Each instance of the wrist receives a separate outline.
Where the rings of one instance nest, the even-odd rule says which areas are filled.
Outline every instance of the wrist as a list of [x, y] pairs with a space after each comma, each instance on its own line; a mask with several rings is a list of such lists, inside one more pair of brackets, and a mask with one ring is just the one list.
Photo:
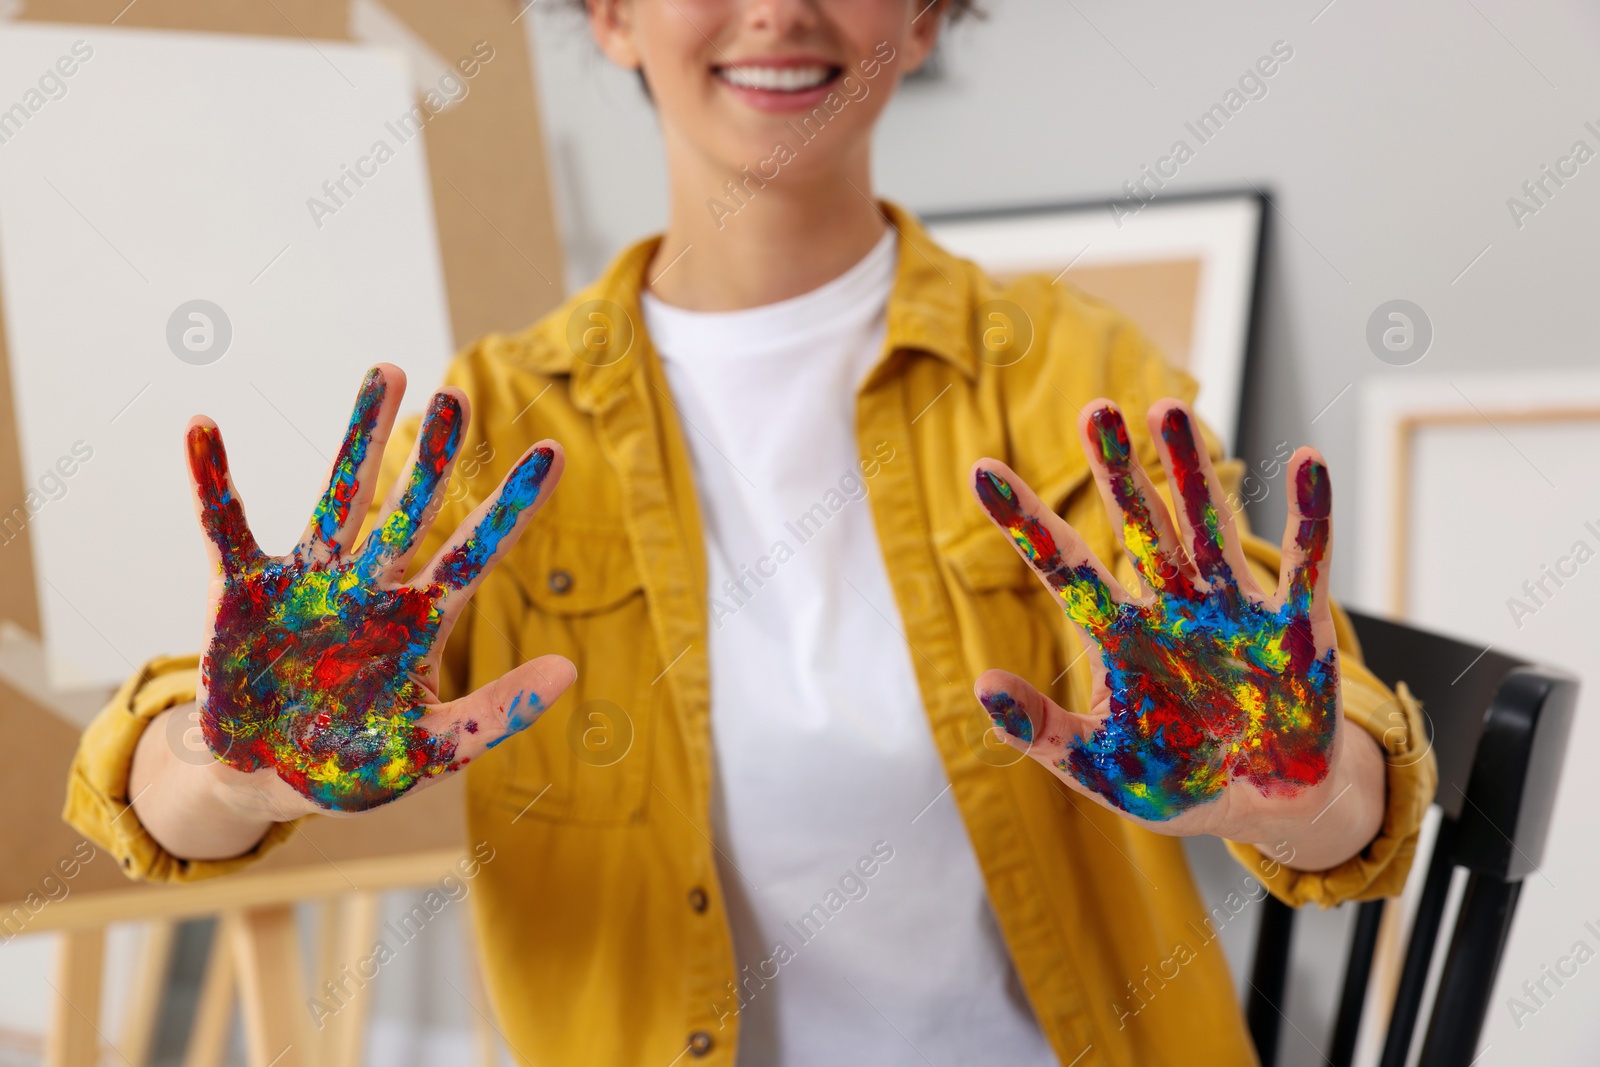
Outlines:
[[258, 844], [276, 820], [257, 789], [251, 788], [249, 777], [217, 761], [201, 743], [196, 752], [185, 719], [193, 719], [193, 703], [166, 710], [151, 720], [137, 746], [129, 775], [130, 808], [148, 833], [168, 852], [182, 859], [209, 860], [229, 858], [243, 854]]
[[1346, 720], [1340, 750], [1329, 778], [1308, 796], [1295, 816], [1279, 821], [1272, 832], [1250, 836], [1256, 847], [1290, 869], [1312, 872], [1333, 869], [1361, 852], [1380, 833], [1387, 802], [1386, 768], [1380, 746], [1364, 729]]

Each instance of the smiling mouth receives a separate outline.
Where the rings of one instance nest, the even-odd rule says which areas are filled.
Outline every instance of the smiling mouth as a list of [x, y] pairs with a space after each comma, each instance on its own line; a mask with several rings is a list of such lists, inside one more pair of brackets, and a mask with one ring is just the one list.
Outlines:
[[800, 93], [813, 91], [829, 84], [841, 75], [843, 67], [821, 64], [800, 66], [728, 65], [714, 68], [714, 72], [719, 79], [730, 85], [738, 88], [780, 93]]

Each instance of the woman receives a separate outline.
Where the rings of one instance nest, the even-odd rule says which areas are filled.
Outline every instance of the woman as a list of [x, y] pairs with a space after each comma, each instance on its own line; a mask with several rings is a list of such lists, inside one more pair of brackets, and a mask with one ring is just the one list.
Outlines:
[[[610, 60], [640, 73], [662, 121], [672, 189], [668, 231], [623, 253], [602, 279], [524, 334], [487, 338], [458, 357], [422, 422], [392, 427], [404, 378], [390, 366], [369, 373], [323, 498], [293, 553], [267, 558], [251, 539], [214, 425], [196, 418], [187, 434], [198, 512], [218, 570], [203, 657], [151, 664], [84, 735], [67, 815], [140, 878], [186, 880], [238, 869], [287, 837], [294, 817], [371, 809], [469, 765], [469, 840], [482, 849], [475, 916], [496, 1008], [507, 1042], [530, 1064], [784, 1063], [1239, 1064], [1251, 1056], [1216, 933], [1265, 887], [1290, 902], [1339, 903], [1398, 891], [1434, 781], [1413, 706], [1373, 680], [1327, 595], [1331, 496], [1320, 456], [1302, 447], [1284, 475], [1291, 516], [1282, 560], [1224, 504], [1240, 473], [1183, 404], [1195, 388], [1114, 311], [1040, 277], [1001, 287], [934, 245], [910, 215], [870, 197], [870, 133], [897, 85], [967, 4], [921, 0], [589, 0], [590, 28]], [[1209, 913], [1197, 897], [1177, 836], [1222, 835], [1243, 864], [1239, 893]], [[194, 715], [215, 758], [193, 759], [167, 742]], [[989, 329], [998, 308], [1034, 337], [1021, 357]]]

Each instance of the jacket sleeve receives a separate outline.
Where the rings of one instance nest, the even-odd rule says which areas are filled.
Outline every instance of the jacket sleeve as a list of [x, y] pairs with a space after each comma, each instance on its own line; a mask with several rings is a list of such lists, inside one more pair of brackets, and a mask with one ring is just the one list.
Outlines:
[[111, 702], [83, 731], [69, 774], [64, 819], [90, 840], [112, 855], [128, 878], [157, 882], [185, 882], [227, 873], [251, 864], [292, 835], [295, 823], [275, 823], [259, 843], [241, 856], [215, 861], [191, 861], [169, 854], [142, 826], [132, 808], [128, 785], [133, 754], [150, 720], [167, 709], [194, 701], [198, 680], [198, 657], [157, 658], [125, 682]]
[[[1418, 704], [1402, 683], [1392, 692], [1364, 666], [1354, 628], [1337, 602], [1333, 607], [1340, 662], [1344, 714], [1349, 724], [1369, 732], [1378, 742], [1386, 760], [1387, 805], [1378, 836], [1355, 856], [1332, 869], [1308, 873], [1283, 866], [1284, 856], [1268, 856], [1253, 845], [1229, 841], [1228, 848], [1276, 897], [1293, 906], [1314, 902], [1324, 907], [1400, 894], [1410, 870], [1421, 824], [1436, 791], [1437, 771]], [[1141, 415], [1156, 400], [1173, 395], [1191, 402], [1198, 389], [1193, 378], [1169, 364], [1133, 326], [1124, 326], [1112, 344], [1113, 378], [1133, 386], [1119, 400], [1126, 412], [1130, 435], [1156, 488], [1170, 506], [1170, 490]], [[1224, 458], [1221, 442], [1208, 427], [1200, 427], [1240, 533], [1254, 576], [1263, 589], [1277, 589], [1280, 548], [1252, 533], [1241, 509], [1241, 487], [1247, 470], [1241, 460]], [[1118, 549], [1113, 570], [1120, 581], [1137, 583], [1131, 566]]]
[[[129, 878], [158, 882], [184, 882], [225, 874], [249, 865], [289, 839], [297, 822], [275, 824], [251, 850], [237, 857], [212, 861], [189, 861], [168, 853], [143, 827], [131, 807], [128, 785], [134, 752], [149, 722], [165, 710], [195, 701], [199, 677], [198, 656], [156, 658], [125, 683], [106, 708], [84, 730], [71, 766], [63, 819], [114, 857]], [[393, 430], [383, 458], [377, 491], [365, 525], [370, 526], [390, 486], [404, 468], [419, 429], [420, 416], [399, 420]], [[459, 678], [473, 612], [463, 614], [447, 648], [441, 675], [441, 695], [449, 700], [451, 683]], [[418, 550], [415, 559], [425, 564], [459, 521], [461, 510], [448, 501]]]

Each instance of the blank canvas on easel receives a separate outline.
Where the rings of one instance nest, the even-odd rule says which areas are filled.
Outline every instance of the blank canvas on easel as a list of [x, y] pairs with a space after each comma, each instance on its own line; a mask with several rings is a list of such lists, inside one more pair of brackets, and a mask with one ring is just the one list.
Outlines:
[[[454, 349], [422, 131], [416, 131], [414, 80], [404, 57], [388, 49], [344, 42], [27, 23], [0, 29], [0, 101], [20, 100], [53, 70], [46, 101], [0, 145], [0, 274], [21, 446], [27, 532], [35, 552], [44, 639], [54, 685], [112, 685], [152, 655], [198, 649], [208, 568], [188, 498], [180, 435], [188, 415], [203, 411], [221, 424], [251, 521], [265, 550], [283, 553], [297, 540], [340, 438], [362, 370], [379, 359], [401, 364], [414, 382], [408, 409], [419, 410]], [[73, 58], [71, 76], [59, 75], [61, 56]]]

